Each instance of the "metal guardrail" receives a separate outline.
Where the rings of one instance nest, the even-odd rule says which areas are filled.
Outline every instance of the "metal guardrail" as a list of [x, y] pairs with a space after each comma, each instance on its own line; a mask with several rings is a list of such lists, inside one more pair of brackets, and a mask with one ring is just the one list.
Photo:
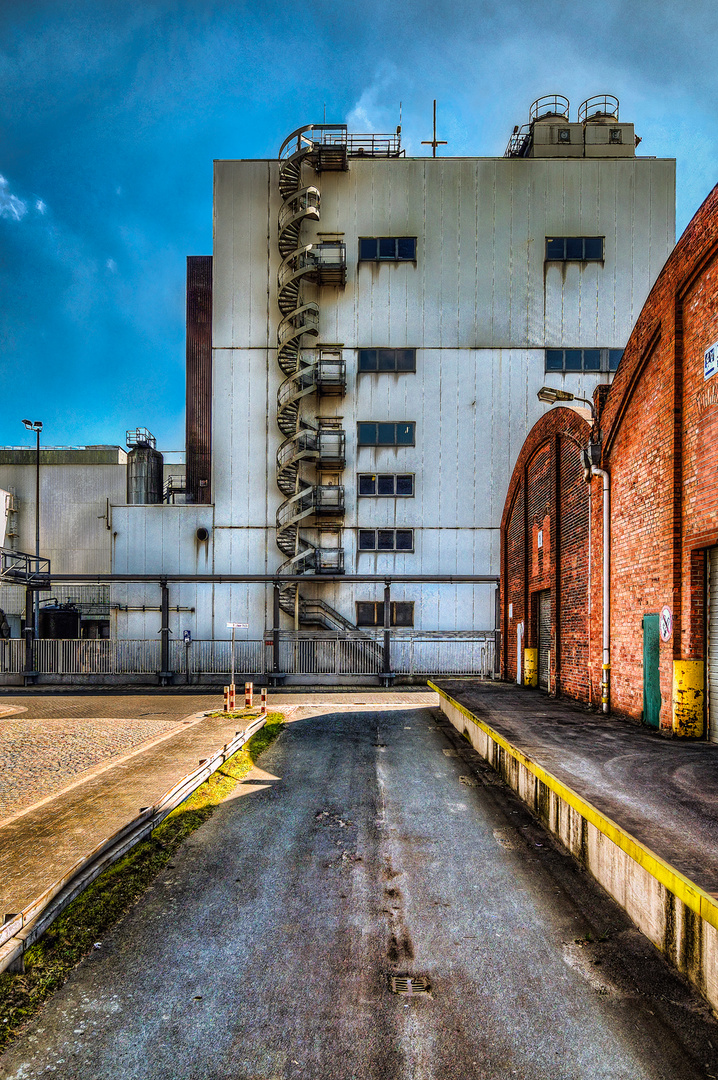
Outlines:
[[260, 716], [221, 750], [176, 784], [153, 806], [141, 810], [137, 817], [101, 843], [89, 854], [76, 862], [64, 876], [56, 881], [21, 912], [15, 915], [0, 927], [0, 973], [17, 963], [25, 952], [84, 889], [106, 869], [147, 836], [178, 806], [228, 759], [235, 753], [266, 723], [267, 714]]

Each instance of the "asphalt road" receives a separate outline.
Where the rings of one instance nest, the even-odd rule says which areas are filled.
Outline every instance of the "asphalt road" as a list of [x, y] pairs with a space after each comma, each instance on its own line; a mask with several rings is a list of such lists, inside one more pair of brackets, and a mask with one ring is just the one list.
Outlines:
[[[261, 760], [262, 766], [187, 843], [142, 902], [76, 972], [0, 1062], [0, 1077], [21, 1080], [47, 1075], [123, 1080], [349, 1080], [507, 1080], [634, 1080], [718, 1076], [718, 1025], [703, 1004], [571, 859], [552, 845], [522, 807], [432, 709], [403, 707], [320, 713], [307, 707]], [[398, 974], [426, 977], [431, 994], [406, 997], [390, 992], [389, 978]]]

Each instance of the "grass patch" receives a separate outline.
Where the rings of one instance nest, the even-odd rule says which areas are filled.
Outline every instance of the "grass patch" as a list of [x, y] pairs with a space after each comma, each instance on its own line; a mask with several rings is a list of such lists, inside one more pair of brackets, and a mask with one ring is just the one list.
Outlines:
[[[25, 970], [24, 974], [4, 972], [0, 974], [0, 1053], [13, 1041], [22, 1025], [38, 1012], [45, 999], [61, 986], [73, 970], [103, 937], [134, 905], [187, 837], [210, 817], [216, 808], [250, 770], [261, 753], [275, 740], [281, 729], [283, 718], [282, 713], [268, 713], [267, 722], [246, 744], [165, 819], [148, 840], [141, 842], [94, 881], [52, 924], [40, 940], [25, 953]], [[236, 716], [245, 719], [249, 714], [243, 711]]]

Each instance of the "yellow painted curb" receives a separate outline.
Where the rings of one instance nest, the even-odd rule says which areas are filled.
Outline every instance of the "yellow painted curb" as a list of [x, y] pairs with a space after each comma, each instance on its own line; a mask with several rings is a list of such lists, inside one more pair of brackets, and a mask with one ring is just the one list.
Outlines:
[[617, 824], [540, 766], [435, 684], [428, 680], [428, 685], [483, 731], [493, 741], [581, 815], [674, 895], [687, 907], [718, 930], [718, 904], [714, 898]]

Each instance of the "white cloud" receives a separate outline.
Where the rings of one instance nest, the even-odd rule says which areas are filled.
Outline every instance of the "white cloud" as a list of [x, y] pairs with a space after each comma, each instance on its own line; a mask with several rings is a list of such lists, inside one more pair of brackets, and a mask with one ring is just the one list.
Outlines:
[[379, 131], [384, 132], [391, 132], [398, 123], [400, 94], [398, 72], [392, 64], [382, 64], [376, 74], [372, 83], [363, 91], [358, 100], [347, 116], [347, 125], [350, 132], [371, 133]]
[[27, 211], [27, 204], [10, 192], [8, 182], [4, 176], [0, 175], [0, 216], [12, 220], [19, 221], [23, 218]]
[[117, 266], [116, 261], [109, 257], [106, 261], [106, 268], [114, 274], [117, 270]]
[[46, 214], [47, 209], [46, 205], [42, 199], [37, 199], [35, 205], [36, 211], [42, 215]]

